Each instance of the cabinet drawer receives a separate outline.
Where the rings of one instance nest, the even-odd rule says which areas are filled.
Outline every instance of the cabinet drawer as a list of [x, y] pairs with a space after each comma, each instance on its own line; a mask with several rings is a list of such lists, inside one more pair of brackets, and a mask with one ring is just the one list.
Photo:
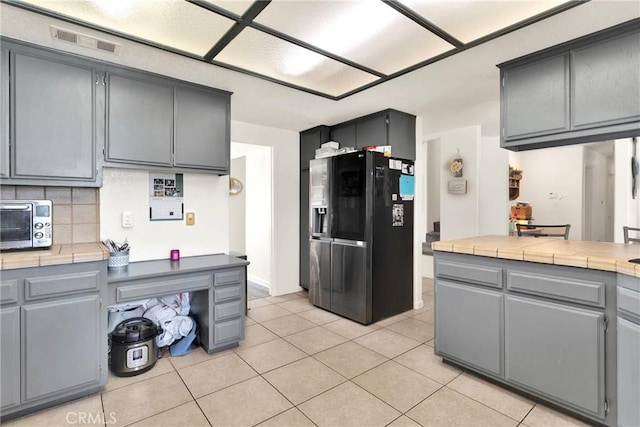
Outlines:
[[85, 272], [56, 275], [41, 277], [25, 278], [25, 297], [26, 301], [40, 299], [54, 295], [67, 294], [90, 291], [99, 291], [101, 283], [101, 275], [99, 270]]
[[236, 269], [238, 270], [226, 271], [218, 273], [215, 273], [214, 284], [216, 286], [226, 285], [228, 284], [241, 282], [243, 279], [243, 269]]
[[496, 288], [502, 288], [502, 269], [493, 267], [459, 263], [449, 261], [437, 260], [435, 265], [437, 277], [455, 279], [475, 284], [488, 286]]
[[507, 270], [507, 289], [509, 290], [561, 300], [583, 304], [598, 307], [604, 307], [605, 303], [605, 283], [565, 277], [544, 275], [521, 271]]
[[121, 286], [116, 289], [116, 301], [117, 303], [140, 299], [156, 297], [158, 296], [206, 289], [211, 287], [212, 276], [208, 275], [188, 278], [182, 278], [164, 281], [149, 283], [137, 284], [129, 286]]
[[4, 280], [0, 282], [0, 304], [5, 304], [16, 303], [18, 300], [18, 280]]
[[639, 323], [640, 323], [640, 293], [627, 289], [618, 287], [617, 291], [618, 311], [627, 315]]
[[239, 318], [240, 319], [231, 320], [226, 322], [218, 323], [214, 325], [214, 344], [218, 344], [230, 341], [237, 341], [243, 338], [243, 319]]
[[215, 288], [214, 293], [214, 301], [217, 303], [235, 299], [241, 298], [242, 294], [242, 289], [240, 285], [234, 286], [227, 286]]
[[244, 306], [240, 300], [221, 304], [216, 304], [214, 310], [214, 319], [216, 322], [221, 321], [232, 318], [241, 316], [244, 311]]

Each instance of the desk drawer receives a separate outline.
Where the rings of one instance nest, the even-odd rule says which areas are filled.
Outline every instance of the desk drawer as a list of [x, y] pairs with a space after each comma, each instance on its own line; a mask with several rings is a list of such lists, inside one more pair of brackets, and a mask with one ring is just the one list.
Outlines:
[[215, 287], [214, 292], [214, 299], [215, 303], [217, 303], [241, 298], [243, 291], [242, 287], [239, 284], [234, 286]]
[[601, 282], [557, 276], [538, 274], [529, 272], [513, 270], [508, 270], [506, 276], [506, 284], [508, 290], [560, 300], [578, 303], [603, 308], [605, 305], [605, 283]]
[[214, 344], [218, 345], [225, 342], [237, 341], [243, 338], [243, 319], [239, 318], [239, 319], [232, 320], [214, 324]]
[[216, 286], [222, 286], [235, 283], [239, 283], [243, 281], [243, 269], [234, 269], [236, 270], [222, 271], [224, 272], [215, 273], [214, 284]]
[[221, 321], [232, 318], [241, 316], [244, 312], [244, 306], [240, 300], [230, 302], [221, 304], [216, 304], [214, 308], [214, 319], [216, 322]]
[[502, 269], [500, 268], [455, 262], [451, 261], [437, 260], [435, 267], [437, 277], [447, 278], [495, 288], [502, 288]]
[[179, 293], [207, 289], [211, 288], [212, 276], [210, 275], [184, 278], [123, 286], [119, 286], [116, 291], [116, 302], [118, 303]]

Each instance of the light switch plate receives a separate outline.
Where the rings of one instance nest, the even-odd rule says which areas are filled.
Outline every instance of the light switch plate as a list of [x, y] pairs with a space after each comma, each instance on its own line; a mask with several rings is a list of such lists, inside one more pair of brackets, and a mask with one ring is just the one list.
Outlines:
[[187, 212], [186, 215], [186, 225], [188, 225], [190, 226], [195, 224], [195, 213], [193, 212]]

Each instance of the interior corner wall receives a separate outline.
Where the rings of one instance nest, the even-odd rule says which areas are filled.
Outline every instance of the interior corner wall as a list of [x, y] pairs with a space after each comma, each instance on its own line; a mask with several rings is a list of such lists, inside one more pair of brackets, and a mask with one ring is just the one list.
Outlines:
[[425, 150], [425, 146], [422, 142], [422, 118], [416, 117], [415, 137], [416, 157], [414, 165], [414, 172], [415, 184], [413, 238], [413, 305], [414, 309], [419, 309], [423, 307], [424, 303], [422, 299], [422, 285], [423, 269], [422, 242], [424, 238], [427, 207], [426, 175], [427, 167], [427, 160]]
[[267, 146], [272, 148], [273, 193], [272, 198], [272, 258], [270, 292], [275, 296], [300, 291], [299, 276], [299, 212], [300, 201], [299, 194], [299, 133], [294, 131], [281, 129], [232, 120], [231, 125], [231, 140], [235, 142]]
[[[170, 249], [180, 249], [181, 256], [192, 256], [227, 252], [229, 247], [228, 177], [208, 174], [190, 173], [183, 174], [184, 194], [184, 212], [195, 212], [196, 223], [192, 226], [187, 226], [185, 220], [149, 221], [149, 171], [113, 168], [103, 168], [103, 186], [99, 189], [100, 203], [100, 239], [110, 239], [121, 242], [127, 239], [131, 246], [130, 261], [140, 261], [156, 259], [169, 259]], [[133, 228], [123, 228], [121, 224], [121, 215], [123, 211], [132, 212]]]
[[245, 183], [246, 203], [246, 235], [250, 238], [246, 239], [246, 254], [250, 264], [247, 269], [247, 277], [252, 281], [261, 285], [271, 288], [272, 276], [272, 242], [273, 238], [272, 231], [272, 205], [273, 201], [272, 192], [272, 150], [268, 147], [262, 147], [246, 154], [246, 179]]
[[[246, 254], [246, 196], [247, 192], [243, 190], [239, 193], [234, 195], [230, 195], [229, 200], [229, 250]], [[230, 176], [240, 180], [244, 185], [246, 182], [246, 157], [242, 156], [231, 160], [231, 172]]]
[[478, 235], [507, 235], [509, 230], [509, 213], [508, 180], [509, 176], [508, 167], [509, 157], [508, 150], [500, 148], [500, 141], [498, 137], [482, 137], [478, 152], [478, 181], [479, 185], [478, 192]]

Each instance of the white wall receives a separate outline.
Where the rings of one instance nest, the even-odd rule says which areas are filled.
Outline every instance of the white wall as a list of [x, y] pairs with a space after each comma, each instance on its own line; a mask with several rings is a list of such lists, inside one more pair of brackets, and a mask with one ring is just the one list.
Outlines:
[[[624, 242], [622, 228], [623, 226], [640, 227], [640, 183], [637, 198], [633, 199], [631, 193], [631, 175], [630, 160], [633, 153], [631, 138], [614, 141], [614, 148], [615, 176], [615, 208], [614, 231], [614, 241], [620, 243]], [[640, 155], [640, 147], [638, 147], [638, 155]]]
[[510, 206], [508, 198], [508, 151], [500, 147], [499, 137], [483, 137], [478, 148], [478, 178], [479, 182], [478, 197], [478, 235], [507, 235], [509, 227], [509, 212]]
[[[582, 240], [582, 201], [583, 197], [584, 149], [582, 144], [562, 147], [509, 153], [510, 165], [522, 171], [523, 178], [520, 182], [520, 197], [510, 203], [514, 206], [516, 202], [529, 202], [532, 206], [532, 216], [536, 224], [571, 224], [570, 240]], [[558, 194], [558, 198], [551, 198], [550, 193]]]
[[231, 140], [235, 142], [268, 146], [272, 148], [273, 191], [272, 198], [272, 216], [273, 220], [272, 237], [272, 262], [270, 291], [272, 296], [295, 292], [301, 289], [299, 285], [299, 190], [299, 132], [268, 127], [232, 120], [231, 127]]
[[248, 279], [264, 286], [271, 287], [272, 265], [272, 204], [273, 200], [272, 189], [272, 159], [270, 147], [263, 147], [246, 154], [246, 179], [245, 183], [246, 201], [246, 252], [248, 259], [251, 263], [248, 268]]
[[[184, 174], [184, 204], [185, 212], [195, 212], [196, 221], [194, 226], [186, 226], [185, 221], [149, 221], [149, 172], [129, 169], [105, 168], [103, 175], [103, 187], [99, 190], [100, 202], [100, 239], [108, 238], [122, 242], [126, 237], [131, 245], [130, 261], [138, 261], [156, 259], [168, 259], [170, 249], [179, 248], [182, 256], [188, 256], [227, 252], [229, 247], [228, 214], [228, 177], [206, 174], [190, 173]], [[121, 226], [121, 215], [122, 211], [130, 211], [133, 216], [134, 227], [126, 229]]]
[[[230, 251], [234, 251], [246, 254], [246, 196], [247, 192], [243, 189], [239, 194], [230, 195], [229, 200], [229, 247]], [[243, 184], [246, 184], [246, 158], [243, 156], [231, 160], [231, 165], [230, 176], [240, 180]]]

